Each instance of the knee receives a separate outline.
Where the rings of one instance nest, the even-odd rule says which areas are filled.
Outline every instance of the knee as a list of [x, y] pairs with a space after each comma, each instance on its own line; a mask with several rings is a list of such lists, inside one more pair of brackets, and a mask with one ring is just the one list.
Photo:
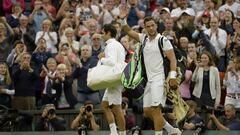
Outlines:
[[151, 108], [149, 107], [145, 107], [143, 110], [144, 113], [143, 114], [144, 117], [149, 118], [150, 118], [151, 114]]
[[102, 101], [101, 103], [101, 107], [103, 110], [107, 110], [109, 107], [108, 102], [106, 101]]

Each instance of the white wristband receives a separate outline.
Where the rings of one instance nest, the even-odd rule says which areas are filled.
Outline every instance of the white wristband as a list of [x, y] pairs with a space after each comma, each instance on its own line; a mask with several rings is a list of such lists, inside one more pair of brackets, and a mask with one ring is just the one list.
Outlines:
[[172, 78], [176, 78], [177, 74], [177, 72], [175, 71], [170, 71], [169, 73], [169, 77]]
[[126, 19], [122, 19], [121, 22], [120, 20], [121, 26], [127, 25], [127, 23]]

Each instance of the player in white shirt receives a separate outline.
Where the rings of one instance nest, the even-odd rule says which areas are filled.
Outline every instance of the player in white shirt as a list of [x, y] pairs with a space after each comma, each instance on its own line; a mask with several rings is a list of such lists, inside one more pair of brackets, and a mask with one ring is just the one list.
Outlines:
[[[141, 34], [134, 31], [129, 27], [126, 21], [126, 17], [129, 12], [121, 8], [119, 17], [123, 20], [121, 22], [124, 32], [126, 33], [131, 37], [138, 41], [142, 43], [146, 36], [147, 36], [146, 40], [146, 44], [143, 50], [144, 64], [146, 71], [148, 81], [145, 88], [143, 100], [144, 116], [149, 118], [154, 122], [155, 135], [161, 135], [164, 127], [168, 132], [168, 134], [175, 134], [179, 135], [182, 133], [177, 130], [171, 126], [165, 121], [162, 115], [161, 108], [165, 106], [166, 96], [164, 93], [164, 84], [165, 80], [163, 63], [163, 59], [160, 53], [158, 46], [158, 39], [163, 36], [157, 33], [157, 25], [155, 21], [152, 17], [146, 17], [144, 20], [144, 27], [147, 34]], [[169, 84], [172, 90], [177, 88], [176, 74], [176, 60], [172, 45], [168, 39], [165, 36], [163, 39], [163, 50], [166, 56], [170, 62], [170, 70], [169, 75], [170, 79]]]
[[[126, 135], [125, 126], [125, 119], [123, 113], [121, 109], [122, 99], [122, 93], [123, 87], [124, 86], [120, 85], [115, 87], [109, 88], [107, 88], [104, 94], [101, 105], [104, 113], [108, 122], [111, 134], [112, 135], [118, 135], [116, 126], [115, 122], [115, 118], [119, 129], [119, 135]], [[122, 44], [120, 43], [115, 39], [117, 32], [116, 28], [111, 24], [107, 24], [103, 26], [103, 34], [102, 38], [107, 43], [106, 47], [104, 51], [104, 57], [100, 59], [100, 62], [104, 65], [108, 65], [113, 66], [118, 62], [124, 62], [125, 60], [125, 50]]]

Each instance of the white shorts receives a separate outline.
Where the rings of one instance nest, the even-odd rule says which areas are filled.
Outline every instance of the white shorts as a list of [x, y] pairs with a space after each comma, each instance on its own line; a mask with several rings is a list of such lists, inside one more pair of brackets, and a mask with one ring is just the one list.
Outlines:
[[122, 93], [123, 87], [121, 84], [120, 86], [112, 88], [107, 88], [105, 91], [104, 95], [102, 99], [102, 101], [107, 101], [109, 102], [109, 106], [113, 104], [116, 105], [121, 105], [122, 103]]
[[166, 99], [166, 95], [164, 93], [164, 79], [160, 79], [157, 81], [147, 82], [147, 84], [145, 88], [143, 100], [143, 107], [146, 107], [157, 106], [161, 104], [163, 108], [165, 105]]

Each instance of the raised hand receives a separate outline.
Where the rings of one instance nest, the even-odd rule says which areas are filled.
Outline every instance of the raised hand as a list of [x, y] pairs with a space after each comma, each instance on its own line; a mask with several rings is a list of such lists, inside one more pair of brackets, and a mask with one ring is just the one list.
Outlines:
[[119, 19], [120, 18], [121, 19], [125, 19], [127, 16], [129, 12], [129, 7], [126, 5], [121, 5], [119, 9], [120, 9]]

